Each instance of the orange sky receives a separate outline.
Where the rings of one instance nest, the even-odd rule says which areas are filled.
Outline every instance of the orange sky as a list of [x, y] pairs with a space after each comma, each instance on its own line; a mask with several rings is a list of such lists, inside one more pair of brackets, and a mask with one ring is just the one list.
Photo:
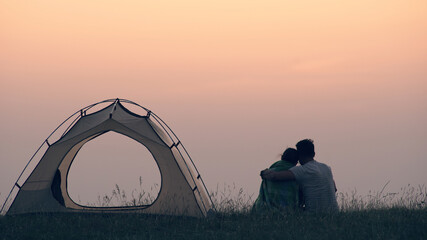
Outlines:
[[[210, 188], [224, 182], [244, 187], [250, 192], [256, 192], [259, 184], [258, 172], [273, 162], [284, 147], [292, 146], [301, 138], [312, 137], [318, 145], [318, 159], [332, 166], [339, 188], [344, 189], [377, 190], [390, 179], [396, 190], [407, 184], [427, 184], [423, 170], [427, 169], [423, 150], [426, 146], [427, 94], [427, 2], [419, 0], [341, 1], [193, 1], [0, 1], [0, 105], [4, 112], [0, 132], [3, 137], [0, 144], [0, 200], [13, 184], [14, 179], [41, 142], [59, 123], [79, 108], [104, 99], [118, 97], [130, 99], [151, 109], [169, 123], [186, 145]], [[243, 164], [248, 166], [237, 175], [231, 171]]]

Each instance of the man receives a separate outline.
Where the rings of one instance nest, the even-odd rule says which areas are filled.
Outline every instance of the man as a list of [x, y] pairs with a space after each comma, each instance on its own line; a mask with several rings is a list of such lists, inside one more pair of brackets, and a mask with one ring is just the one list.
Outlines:
[[[260, 212], [271, 210], [277, 210], [281, 211], [286, 210], [293, 210], [297, 208], [299, 202], [298, 187], [297, 183], [294, 181], [274, 181], [263, 180], [260, 188], [259, 195], [255, 202], [253, 207], [253, 211]], [[298, 161], [298, 154], [296, 149], [292, 148], [287, 148], [282, 155], [280, 160], [271, 165], [269, 169], [271, 170], [278, 171], [288, 170], [296, 165]]]
[[305, 210], [311, 212], [338, 212], [338, 206], [335, 194], [336, 188], [330, 167], [325, 164], [318, 162], [314, 159], [315, 154], [313, 141], [309, 139], [305, 139], [296, 144], [300, 165], [290, 168], [289, 170], [283, 171], [265, 170], [261, 172], [261, 177], [266, 180], [275, 181], [289, 181], [296, 180], [302, 190], [305, 201]]

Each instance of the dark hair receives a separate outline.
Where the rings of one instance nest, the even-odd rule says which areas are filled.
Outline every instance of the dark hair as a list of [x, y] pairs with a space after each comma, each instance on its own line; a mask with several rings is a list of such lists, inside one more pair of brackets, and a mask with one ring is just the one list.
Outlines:
[[309, 139], [305, 139], [300, 141], [296, 144], [297, 151], [298, 151], [299, 158], [303, 158], [308, 157], [313, 158], [315, 155], [313, 140]]
[[287, 148], [283, 153], [281, 157], [281, 160], [289, 162], [295, 165], [297, 164], [298, 160], [298, 153], [296, 149], [292, 148]]

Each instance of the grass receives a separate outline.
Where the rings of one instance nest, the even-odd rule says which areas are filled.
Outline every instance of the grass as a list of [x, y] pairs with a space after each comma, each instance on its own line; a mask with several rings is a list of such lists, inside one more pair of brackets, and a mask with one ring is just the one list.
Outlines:
[[243, 190], [234, 187], [224, 186], [223, 190], [218, 187], [212, 196], [219, 212], [215, 216], [203, 219], [187, 217], [179, 217], [152, 215], [130, 214], [31, 214], [0, 217], [0, 240], [7, 239], [204, 239], [355, 239], [427, 239], [427, 208], [426, 204], [427, 192], [425, 186], [415, 187], [407, 186], [399, 193], [372, 192], [365, 196], [360, 196], [353, 192], [349, 194], [339, 193], [338, 198], [342, 210], [336, 214], [311, 214], [300, 212], [291, 212], [283, 213], [273, 212], [261, 215], [250, 214], [250, 210], [253, 200], [252, 196], [246, 195]]
[[[128, 194], [126, 194], [125, 190], [121, 189], [117, 183], [114, 189], [110, 194], [104, 194], [102, 197], [98, 196], [96, 203], [89, 202], [83, 205], [91, 206], [96, 207], [101, 207], [124, 206], [135, 206], [148, 205], [152, 204], [155, 200], [158, 194], [159, 190], [159, 186], [156, 184], [152, 186], [148, 189], [144, 188], [143, 185], [142, 177], [139, 178], [139, 189], [133, 189], [130, 196], [128, 199]], [[81, 201], [78, 203], [82, 205]]]
[[0, 239], [201, 239], [322, 239], [427, 239], [427, 213], [426, 209], [414, 210], [393, 208], [380, 210], [367, 210], [342, 213], [331, 215], [291, 214], [284, 215], [274, 214], [261, 216], [248, 214], [220, 214], [212, 218], [204, 219], [185, 217], [157, 216], [134, 214], [35, 214], [0, 217]]

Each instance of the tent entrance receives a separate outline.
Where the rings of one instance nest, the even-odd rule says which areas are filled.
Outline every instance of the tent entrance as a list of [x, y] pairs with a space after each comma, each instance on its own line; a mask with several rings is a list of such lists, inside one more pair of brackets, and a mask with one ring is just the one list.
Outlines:
[[67, 178], [67, 191], [72, 201], [79, 205], [91, 207], [103, 207], [136, 206], [149, 205], [153, 203], [159, 194], [161, 183], [160, 171], [156, 162], [149, 150], [143, 145], [128, 137], [113, 131], [110, 131], [93, 139], [82, 146], [73, 161], [70, 167]]

